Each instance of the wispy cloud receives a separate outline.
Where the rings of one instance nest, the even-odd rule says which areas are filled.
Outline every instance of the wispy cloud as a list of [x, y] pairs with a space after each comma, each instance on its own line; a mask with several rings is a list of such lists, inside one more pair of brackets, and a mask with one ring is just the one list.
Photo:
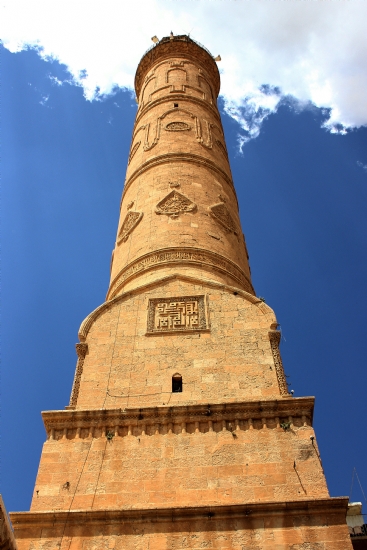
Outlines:
[[298, 1], [264, 0], [215, 1], [201, 0], [137, 0], [127, 3], [116, 0], [101, 2], [82, 0], [3, 0], [0, 13], [0, 33], [4, 46], [13, 52], [35, 47], [44, 59], [57, 59], [68, 67], [75, 85], [83, 86], [85, 97], [91, 101], [112, 93], [118, 87], [132, 89], [135, 69], [142, 54], [151, 44], [150, 37], [155, 34], [160, 37], [168, 35], [171, 29], [176, 34], [189, 32], [215, 54], [221, 53], [222, 92], [226, 111], [241, 125], [243, 142], [258, 135], [263, 120], [277, 109], [284, 97], [292, 97], [294, 106], [302, 107], [311, 103], [317, 107], [325, 109], [326, 117], [324, 127], [333, 132], [345, 133], [348, 129], [367, 125], [367, 104], [365, 100], [367, 85], [367, 72], [364, 67], [367, 56], [367, 34], [364, 29], [367, 18], [367, 2], [363, 0]]
[[361, 161], [357, 161], [357, 165], [361, 168], [367, 173], [367, 164], [363, 164]]
[[42, 96], [41, 101], [40, 99], [39, 103], [44, 106], [48, 102], [49, 98], [49, 95], [45, 95], [47, 96]]

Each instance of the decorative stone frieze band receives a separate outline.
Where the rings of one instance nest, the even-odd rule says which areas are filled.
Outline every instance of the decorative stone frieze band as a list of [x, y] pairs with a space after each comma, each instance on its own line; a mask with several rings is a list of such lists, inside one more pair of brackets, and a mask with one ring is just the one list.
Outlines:
[[275, 330], [269, 332], [269, 336], [274, 362], [279, 387], [281, 395], [289, 395], [288, 387], [284, 372], [282, 361], [279, 349], [279, 345], [281, 336], [280, 331]]
[[122, 285], [134, 276], [135, 274], [150, 270], [157, 266], [162, 266], [172, 264], [194, 264], [224, 273], [234, 279], [249, 293], [255, 294], [251, 283], [246, 276], [238, 266], [229, 260], [218, 254], [204, 250], [193, 248], [176, 247], [163, 249], [145, 255], [137, 259], [122, 269], [111, 283], [107, 296], [108, 300], [113, 298], [117, 293]]
[[77, 402], [79, 392], [81, 377], [83, 372], [83, 368], [85, 356], [88, 350], [88, 343], [78, 343], [74, 346], [76, 347], [76, 352], [78, 357], [76, 369], [71, 395], [69, 406], [74, 407]]
[[143, 408], [135, 409], [82, 410], [52, 411], [43, 412], [42, 416], [49, 440], [95, 438], [104, 437], [108, 432], [120, 437], [129, 436], [177, 435], [181, 433], [191, 434], [215, 431], [229, 431], [235, 434], [239, 431], [273, 429], [283, 429], [282, 424], [287, 425], [288, 429], [293, 430], [312, 425], [314, 398], [293, 398], [279, 401], [248, 402], [244, 403], [238, 402], [224, 404]]

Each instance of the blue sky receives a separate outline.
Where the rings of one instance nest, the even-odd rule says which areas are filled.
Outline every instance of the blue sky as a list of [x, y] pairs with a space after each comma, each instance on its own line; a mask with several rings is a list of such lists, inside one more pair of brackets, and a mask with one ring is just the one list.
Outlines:
[[[81, 25], [82, 9], [72, 17], [54, 1], [55, 17], [39, 22], [43, 2], [30, 2], [34, 12], [19, 15], [14, 8], [0, 28], [2, 79], [1, 299], [2, 303], [1, 488], [8, 510], [28, 510], [44, 436], [40, 410], [61, 409], [68, 403], [76, 361], [77, 328], [88, 313], [103, 302], [108, 286], [110, 257], [115, 239], [119, 207], [136, 105], [130, 88], [135, 68], [153, 34], [192, 31], [192, 35], [221, 57], [223, 92], [220, 105], [256, 292], [275, 310], [283, 331], [281, 350], [286, 373], [297, 396], [316, 395], [315, 428], [331, 495], [348, 495], [354, 466], [367, 492], [365, 425], [366, 411], [366, 343], [367, 215], [367, 112], [364, 98], [367, 81], [364, 53], [367, 48], [358, 27], [364, 8], [360, 2], [336, 3], [276, 3], [276, 13], [263, 2], [231, 2], [225, 12], [222, 2], [200, 2], [184, 2], [180, 12], [175, 2], [151, 2], [157, 9], [150, 13], [145, 1], [135, 3], [149, 12], [132, 34], [127, 21], [102, 13], [99, 23]], [[359, 487], [354, 484], [352, 499], [363, 500]], [[241, 18], [247, 37], [242, 36], [238, 22]], [[349, 4], [348, 13], [334, 6]]]

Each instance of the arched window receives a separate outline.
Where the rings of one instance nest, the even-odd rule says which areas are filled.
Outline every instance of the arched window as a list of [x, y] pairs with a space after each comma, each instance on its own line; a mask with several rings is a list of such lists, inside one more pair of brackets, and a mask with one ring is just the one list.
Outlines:
[[179, 374], [177, 373], [172, 376], [172, 391], [173, 393], [182, 392], [182, 376]]

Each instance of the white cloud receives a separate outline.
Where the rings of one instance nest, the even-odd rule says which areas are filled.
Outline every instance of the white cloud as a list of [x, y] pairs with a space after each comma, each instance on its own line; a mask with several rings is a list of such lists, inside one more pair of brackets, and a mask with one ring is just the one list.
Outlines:
[[363, 164], [361, 161], [357, 161], [357, 165], [361, 168], [366, 172], [367, 172], [367, 164]]
[[67, 66], [75, 83], [83, 87], [86, 98], [90, 100], [111, 93], [116, 86], [132, 88], [135, 69], [143, 52], [151, 46], [150, 36], [167, 36], [172, 29], [175, 34], [190, 33], [215, 54], [221, 53], [222, 92], [227, 112], [237, 120], [243, 129], [242, 142], [256, 136], [265, 117], [274, 112], [284, 96], [296, 98], [299, 107], [311, 103], [328, 111], [328, 118], [323, 126], [336, 133], [367, 124], [367, 103], [364, 98], [367, 87], [367, 34], [364, 27], [367, 17], [367, 2], [363, 0], [288, 0], [136, 0], [129, 2], [112, 0], [3, 0], [0, 9], [0, 33], [4, 46], [13, 52], [29, 47], [37, 47], [44, 58], [55, 58]]

